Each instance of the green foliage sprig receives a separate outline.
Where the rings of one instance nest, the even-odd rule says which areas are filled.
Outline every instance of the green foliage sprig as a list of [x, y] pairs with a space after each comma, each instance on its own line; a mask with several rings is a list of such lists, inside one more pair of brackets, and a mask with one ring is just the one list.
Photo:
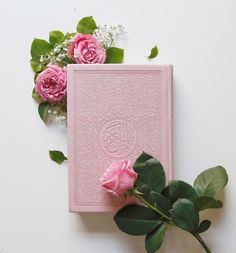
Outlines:
[[206, 253], [212, 253], [200, 235], [202, 233], [208, 230], [211, 224], [211, 220], [204, 220], [200, 221], [200, 212], [207, 209], [214, 208], [220, 208], [224, 204], [214, 196], [225, 187], [228, 181], [228, 176], [226, 171], [223, 167], [219, 166], [206, 170], [199, 175], [194, 182], [193, 186], [183, 181], [179, 180], [172, 181], [166, 186], [166, 181], [165, 172], [162, 165], [157, 159], [146, 153], [142, 153], [133, 165], [133, 169], [138, 175], [134, 188], [127, 192], [128, 195], [136, 197], [144, 206], [132, 204], [124, 207], [117, 212], [114, 219], [119, 229], [128, 234], [133, 235], [146, 235], [145, 240], [145, 248], [148, 253], [153, 253], [161, 248], [168, 226], [174, 226], [178, 227], [194, 236], [200, 242]]

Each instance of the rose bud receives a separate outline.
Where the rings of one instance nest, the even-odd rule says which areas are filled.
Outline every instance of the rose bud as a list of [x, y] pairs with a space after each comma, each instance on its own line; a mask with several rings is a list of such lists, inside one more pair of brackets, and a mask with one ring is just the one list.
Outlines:
[[137, 178], [137, 174], [130, 165], [132, 163], [128, 160], [120, 160], [122, 161], [112, 163], [105, 172], [100, 179], [101, 185], [104, 188], [108, 191], [114, 194], [119, 196], [123, 194], [134, 187], [134, 184]]

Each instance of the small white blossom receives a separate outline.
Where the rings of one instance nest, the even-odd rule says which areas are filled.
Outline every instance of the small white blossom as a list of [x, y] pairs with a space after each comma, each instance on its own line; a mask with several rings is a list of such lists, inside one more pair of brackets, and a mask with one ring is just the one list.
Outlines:
[[40, 62], [43, 63], [44, 61], [44, 56], [42, 54], [40, 57]]
[[51, 52], [47, 55], [42, 55], [40, 58], [40, 63], [41, 63], [46, 66], [46, 65], [51, 64], [60, 64], [61, 66], [65, 66], [70, 63], [73, 63], [73, 61], [69, 55], [68, 52], [68, 47], [69, 47], [72, 40], [72, 35], [71, 37], [64, 41], [60, 44], [55, 45], [55, 46]]
[[125, 34], [125, 30], [123, 26], [119, 24], [120, 25], [113, 26], [109, 25], [99, 26], [98, 27], [94, 32], [93, 34], [98, 40], [105, 48], [111, 47], [116, 40], [121, 36]]
[[50, 105], [50, 109], [48, 111], [49, 116], [50, 120], [55, 121], [62, 124], [67, 125], [67, 117], [66, 100], [62, 100], [62, 101], [55, 103], [51, 103]]

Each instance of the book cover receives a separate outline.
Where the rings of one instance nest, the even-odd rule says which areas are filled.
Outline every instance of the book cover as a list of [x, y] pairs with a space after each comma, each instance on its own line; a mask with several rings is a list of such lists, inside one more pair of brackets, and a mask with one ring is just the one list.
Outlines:
[[124, 198], [112, 196], [101, 188], [99, 179], [109, 165], [115, 160], [130, 159], [132, 164], [143, 151], [152, 155], [161, 161], [166, 171], [167, 180], [171, 180], [172, 174], [172, 83], [173, 69], [171, 65], [119, 65], [111, 64], [101, 65], [97, 64], [91, 65], [68, 65], [68, 132], [69, 178], [69, 202], [71, 212], [106, 212], [118, 210], [123, 205], [127, 203]]

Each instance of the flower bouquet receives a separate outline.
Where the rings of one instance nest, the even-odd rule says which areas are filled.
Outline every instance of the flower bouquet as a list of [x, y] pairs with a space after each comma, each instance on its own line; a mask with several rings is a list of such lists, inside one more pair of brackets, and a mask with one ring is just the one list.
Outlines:
[[120, 48], [114, 47], [114, 44], [119, 37], [124, 34], [124, 28], [122, 25], [112, 26], [97, 26], [95, 21], [92, 16], [81, 18], [81, 20], [77, 23], [76, 33], [67, 33], [65, 34], [60, 31], [51, 31], [49, 34], [49, 41], [36, 38], [33, 41], [31, 47], [31, 64], [32, 68], [35, 73], [35, 86], [33, 90], [32, 96], [39, 104], [38, 111], [41, 118], [44, 122], [48, 122], [48, 120], [58, 120], [66, 123], [67, 109], [66, 99], [67, 87], [67, 75], [66, 66], [69, 64], [93, 64], [116, 63], [122, 63], [124, 56], [124, 50]]

